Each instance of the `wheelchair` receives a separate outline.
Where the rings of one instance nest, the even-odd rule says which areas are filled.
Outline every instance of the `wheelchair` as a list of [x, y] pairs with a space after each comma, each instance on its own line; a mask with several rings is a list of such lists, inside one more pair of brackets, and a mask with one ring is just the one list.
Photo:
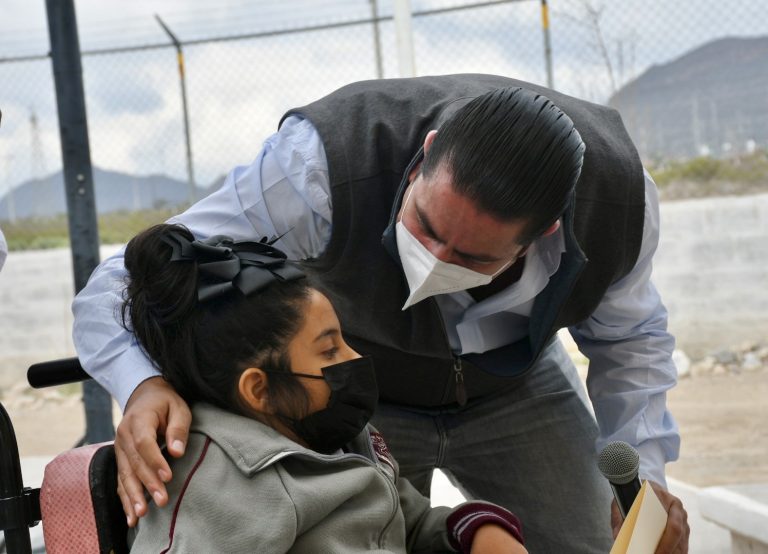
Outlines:
[[[12, 423], [4, 407], [0, 403], [0, 530], [4, 533], [6, 554], [31, 554], [30, 528], [43, 522], [43, 533], [46, 550], [49, 554], [66, 553], [107, 553], [120, 554], [128, 552], [126, 519], [117, 492], [117, 467], [112, 443], [95, 444], [72, 449], [60, 454], [46, 466], [41, 488], [30, 488], [23, 485], [18, 447]], [[90, 378], [83, 370], [76, 357], [32, 365], [28, 370], [27, 379], [32, 388], [41, 388], [82, 381]]]

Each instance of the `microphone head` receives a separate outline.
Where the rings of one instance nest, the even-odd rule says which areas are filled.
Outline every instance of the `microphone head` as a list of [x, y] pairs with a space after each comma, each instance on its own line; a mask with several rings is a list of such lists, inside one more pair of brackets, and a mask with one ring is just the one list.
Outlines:
[[621, 441], [616, 441], [608, 444], [601, 452], [599, 456], [598, 465], [599, 469], [606, 479], [613, 483], [621, 485], [629, 483], [638, 476], [640, 458], [638, 452], [631, 446], [625, 442]]

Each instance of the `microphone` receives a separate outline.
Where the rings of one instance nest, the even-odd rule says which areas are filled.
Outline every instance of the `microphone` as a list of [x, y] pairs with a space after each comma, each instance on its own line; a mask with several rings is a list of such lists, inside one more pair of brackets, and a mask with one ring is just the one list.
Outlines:
[[598, 463], [599, 470], [610, 483], [622, 517], [625, 519], [641, 487], [640, 481], [638, 477], [639, 464], [640, 460], [638, 452], [626, 442], [616, 441], [608, 444], [600, 453]]

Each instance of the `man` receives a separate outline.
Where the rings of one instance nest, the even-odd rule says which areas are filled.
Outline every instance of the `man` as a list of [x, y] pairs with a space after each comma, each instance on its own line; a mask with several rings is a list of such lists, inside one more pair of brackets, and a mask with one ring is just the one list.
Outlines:
[[[607, 552], [620, 520], [605, 481], [596, 471], [595, 448], [617, 438], [633, 444], [641, 453], [641, 474], [653, 482], [668, 512], [668, 524], [658, 552], [687, 552], [687, 518], [680, 501], [664, 490], [663, 464], [676, 458], [680, 438], [665, 405], [665, 392], [676, 382], [665, 311], [648, 277], [658, 237], [658, 207], [654, 189], [616, 112], [522, 82], [486, 74], [359, 82], [288, 114], [252, 165], [234, 169], [221, 189], [176, 219], [200, 237], [226, 233], [236, 239], [278, 237], [282, 249], [301, 260], [334, 302], [350, 345], [375, 357], [381, 400], [374, 419], [413, 485], [428, 494], [433, 469], [440, 466], [466, 495], [497, 502], [521, 514], [531, 552]], [[163, 483], [172, 476], [156, 445], [156, 432], [164, 433], [170, 453], [182, 456], [190, 413], [112, 319], [124, 271], [120, 255], [104, 263], [75, 302], [75, 339], [83, 366], [127, 407], [117, 437], [121, 498], [131, 521], [145, 512], [142, 483], [161, 506], [167, 501]], [[600, 433], [583, 399], [575, 370], [554, 333], [567, 326], [591, 362], [588, 383]]]
[[8, 249], [6, 241], [1, 229], [0, 230], [0, 271], [4, 264], [7, 257]]

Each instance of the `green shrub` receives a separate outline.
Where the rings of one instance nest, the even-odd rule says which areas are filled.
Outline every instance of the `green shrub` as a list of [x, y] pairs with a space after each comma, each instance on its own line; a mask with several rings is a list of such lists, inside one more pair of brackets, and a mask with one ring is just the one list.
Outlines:
[[[68, 221], [64, 214], [49, 218], [31, 218], [21, 219], [14, 222], [3, 221], [2, 226], [10, 251], [67, 247], [70, 243]], [[150, 226], [164, 221], [181, 211], [183, 207], [131, 212], [125, 211], [105, 214], [98, 217], [99, 238], [100, 244], [121, 244], [126, 242], [140, 231]]]
[[677, 161], [648, 167], [658, 186], [663, 187], [676, 182], [687, 182], [700, 183], [704, 185], [717, 182], [740, 183], [748, 184], [763, 183], [768, 186], [768, 151], [759, 151], [749, 155], [724, 159], [718, 159], [710, 157], [701, 157], [683, 161]]

